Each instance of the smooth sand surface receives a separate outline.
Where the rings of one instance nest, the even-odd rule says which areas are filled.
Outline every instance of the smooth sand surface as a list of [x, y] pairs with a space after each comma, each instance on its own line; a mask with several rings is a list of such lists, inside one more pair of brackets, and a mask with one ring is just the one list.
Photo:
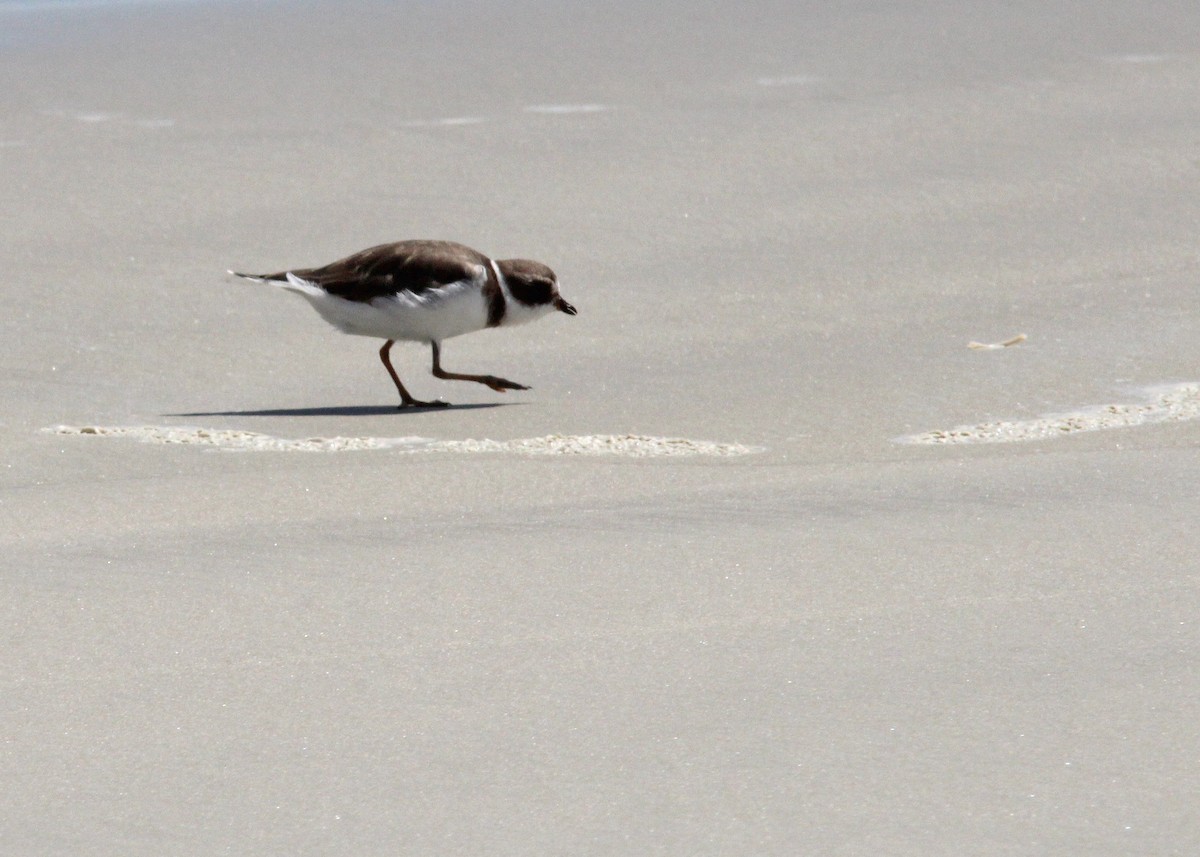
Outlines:
[[[4, 642], [0, 720], [0, 852], [27, 855], [791, 855], [1194, 854], [1200, 852], [1199, 421], [1164, 418], [1015, 443], [918, 444], [912, 435], [1145, 403], [1155, 390], [1200, 381], [1200, 5], [1138, 2], [878, 3], [137, 3], [28, 9], [0, 2], [0, 441], [0, 553]], [[397, 346], [392, 358], [412, 392], [462, 407], [400, 414], [374, 342], [333, 332], [299, 299], [222, 273], [320, 264], [376, 242], [434, 236], [552, 264], [579, 315], [448, 341], [447, 368], [497, 373], [534, 387], [508, 395], [431, 378], [426, 347]], [[747, 455], [631, 455], [670, 442], [762, 448]], [[418, 438], [441, 452], [331, 441]], [[197, 433], [280, 443], [164, 442]], [[581, 438], [608, 438], [609, 455], [579, 455]]]

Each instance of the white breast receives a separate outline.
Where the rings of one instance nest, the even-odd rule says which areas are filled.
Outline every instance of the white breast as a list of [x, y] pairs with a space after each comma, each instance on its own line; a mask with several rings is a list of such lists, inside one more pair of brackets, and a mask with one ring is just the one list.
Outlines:
[[487, 323], [487, 307], [478, 280], [460, 281], [418, 294], [403, 292], [393, 297], [375, 298], [369, 303], [351, 301], [330, 295], [315, 285], [290, 275], [284, 288], [302, 295], [326, 321], [345, 333], [387, 339], [427, 342], [442, 340], [485, 328]]

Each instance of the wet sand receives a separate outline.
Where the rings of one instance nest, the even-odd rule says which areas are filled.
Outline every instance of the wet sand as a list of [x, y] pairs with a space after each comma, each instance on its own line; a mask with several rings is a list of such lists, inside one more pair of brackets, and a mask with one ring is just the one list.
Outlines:
[[[1200, 848], [1197, 587], [1200, 162], [1200, 9], [1113, 3], [1020, 3], [985, 12], [948, 4], [760, 4], [736, 14], [723, 5], [145, 3], [0, 13], [0, 275], [7, 312], [0, 314], [0, 530], [5, 644], [0, 842], [21, 854], [1189, 854]], [[452, 371], [498, 373], [534, 388], [507, 394], [431, 378], [426, 347], [397, 345], [392, 360], [414, 396], [450, 399], [455, 408], [400, 413], [374, 341], [332, 331], [300, 299], [223, 274], [321, 264], [382, 240], [440, 237], [551, 264], [579, 315], [449, 340], [442, 359]]]

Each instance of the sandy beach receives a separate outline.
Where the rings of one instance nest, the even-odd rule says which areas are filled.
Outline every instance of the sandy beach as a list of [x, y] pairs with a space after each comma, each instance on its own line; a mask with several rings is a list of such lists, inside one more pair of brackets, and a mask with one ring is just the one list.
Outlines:
[[[0, 3], [0, 443], [0, 604], [5, 632], [0, 713], [0, 852], [17, 855], [1188, 855], [1200, 852], [1200, 592], [1200, 5], [1178, 2], [855, 3], [403, 3], [313, 2]], [[338, 334], [295, 296], [224, 273], [312, 266], [397, 238], [442, 238], [551, 265], [577, 314], [448, 340], [443, 360], [456, 371], [497, 373], [533, 387], [508, 394], [431, 377], [427, 347], [397, 344], [392, 359], [414, 396], [449, 399], [455, 408], [399, 412], [374, 340]]]

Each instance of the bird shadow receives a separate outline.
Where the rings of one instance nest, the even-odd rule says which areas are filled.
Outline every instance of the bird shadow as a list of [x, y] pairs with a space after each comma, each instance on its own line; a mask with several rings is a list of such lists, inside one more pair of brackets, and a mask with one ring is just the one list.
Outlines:
[[318, 407], [215, 411], [206, 411], [164, 414], [164, 417], [184, 418], [205, 417], [327, 417], [331, 416], [344, 417], [419, 414], [493, 408], [510, 406], [521, 403], [472, 403], [466, 404], [427, 407], [399, 408], [394, 405], [357, 405]]

